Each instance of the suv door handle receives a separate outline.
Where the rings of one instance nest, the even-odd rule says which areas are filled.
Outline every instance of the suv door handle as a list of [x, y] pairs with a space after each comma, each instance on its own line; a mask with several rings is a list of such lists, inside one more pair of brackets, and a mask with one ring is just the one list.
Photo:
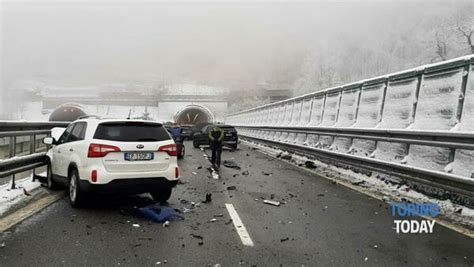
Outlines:
[[72, 152], [75, 150], [72, 148], [70, 148], [69, 151]]

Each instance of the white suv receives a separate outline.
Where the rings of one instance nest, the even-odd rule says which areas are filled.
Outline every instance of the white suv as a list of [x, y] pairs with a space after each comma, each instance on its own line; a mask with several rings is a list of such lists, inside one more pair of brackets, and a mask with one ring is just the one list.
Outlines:
[[61, 184], [69, 187], [69, 196], [72, 206], [76, 207], [81, 205], [89, 192], [129, 193], [134, 194], [149, 192], [156, 201], [164, 202], [169, 199], [173, 187], [177, 184], [179, 177], [179, 170], [177, 162], [177, 146], [165, 128], [160, 123], [140, 120], [119, 120], [81, 119], [71, 123], [57, 140], [53, 137], [46, 137], [43, 142], [53, 147], [46, 153], [50, 160], [47, 173], [48, 188], [55, 189]]

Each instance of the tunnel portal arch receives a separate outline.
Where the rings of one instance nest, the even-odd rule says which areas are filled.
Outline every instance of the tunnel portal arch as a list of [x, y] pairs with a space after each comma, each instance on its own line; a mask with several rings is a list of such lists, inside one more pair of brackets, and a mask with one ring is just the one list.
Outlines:
[[175, 123], [180, 124], [188, 124], [209, 123], [214, 121], [214, 114], [207, 108], [201, 105], [196, 104], [192, 104], [187, 106], [180, 110], [175, 114], [174, 119]]
[[73, 121], [79, 118], [79, 117], [87, 115], [87, 112], [86, 112], [84, 107], [78, 104], [74, 103], [66, 103], [59, 106], [50, 114], [49, 121]]

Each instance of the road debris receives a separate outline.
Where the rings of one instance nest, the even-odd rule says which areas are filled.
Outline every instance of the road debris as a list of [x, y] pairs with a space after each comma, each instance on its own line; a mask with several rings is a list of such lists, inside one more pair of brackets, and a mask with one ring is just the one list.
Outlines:
[[165, 221], [162, 226], [164, 227], [164, 228], [169, 226], [170, 225], [170, 221]]
[[138, 215], [151, 220], [158, 223], [162, 223], [170, 220], [175, 219], [183, 220], [185, 218], [180, 214], [183, 213], [179, 210], [168, 206], [163, 206], [159, 204], [153, 204], [142, 208], [136, 208], [135, 211]]
[[272, 176], [272, 173], [267, 172], [263, 171], [262, 170], [262, 174], [266, 175], [267, 176]]
[[215, 218], [213, 218], [209, 221], [212, 222], [216, 222], [218, 220]]
[[24, 195], [28, 196], [32, 196], [31, 195], [24, 187], [23, 190]]
[[203, 168], [201, 167], [203, 166], [198, 166], [197, 168], [198, 170]]
[[287, 237], [279, 240], [281, 241], [279, 242], [285, 242], [289, 240], [289, 238]]
[[312, 169], [316, 169], [317, 167], [313, 161], [305, 161], [304, 165], [305, 165], [306, 168]]
[[194, 175], [198, 175], [196, 174], [198, 173], [193, 171], [192, 174]]
[[281, 203], [277, 201], [267, 200], [266, 199], [263, 201], [266, 205], [267, 204], [275, 206], [280, 206]]
[[206, 193], [205, 200], [201, 202], [204, 203], [208, 203], [212, 202], [212, 193]]
[[204, 238], [202, 236], [194, 234], [190, 234], [192, 237], [198, 239], [203, 240]]
[[249, 173], [247, 169], [246, 171], [242, 172], [242, 175], [246, 176], [250, 174]]
[[228, 168], [236, 169], [237, 170], [241, 170], [241, 167], [239, 166], [238, 165], [235, 161], [229, 160], [224, 160], [223, 163], [224, 166]]
[[137, 228], [141, 226], [138, 224], [132, 224], [132, 226]]
[[228, 186], [227, 189], [229, 191], [233, 190], [237, 190], [236, 186]]
[[365, 183], [365, 181], [355, 181], [350, 184], [354, 185], [361, 185]]

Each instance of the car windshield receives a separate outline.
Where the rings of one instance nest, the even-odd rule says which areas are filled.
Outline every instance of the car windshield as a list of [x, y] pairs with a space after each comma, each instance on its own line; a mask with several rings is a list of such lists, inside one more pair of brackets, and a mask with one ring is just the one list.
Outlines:
[[165, 129], [161, 124], [154, 123], [136, 122], [111, 122], [100, 124], [95, 132], [94, 139], [98, 139], [114, 141], [129, 142], [147, 141], [152, 142], [170, 140], [171, 138]]

